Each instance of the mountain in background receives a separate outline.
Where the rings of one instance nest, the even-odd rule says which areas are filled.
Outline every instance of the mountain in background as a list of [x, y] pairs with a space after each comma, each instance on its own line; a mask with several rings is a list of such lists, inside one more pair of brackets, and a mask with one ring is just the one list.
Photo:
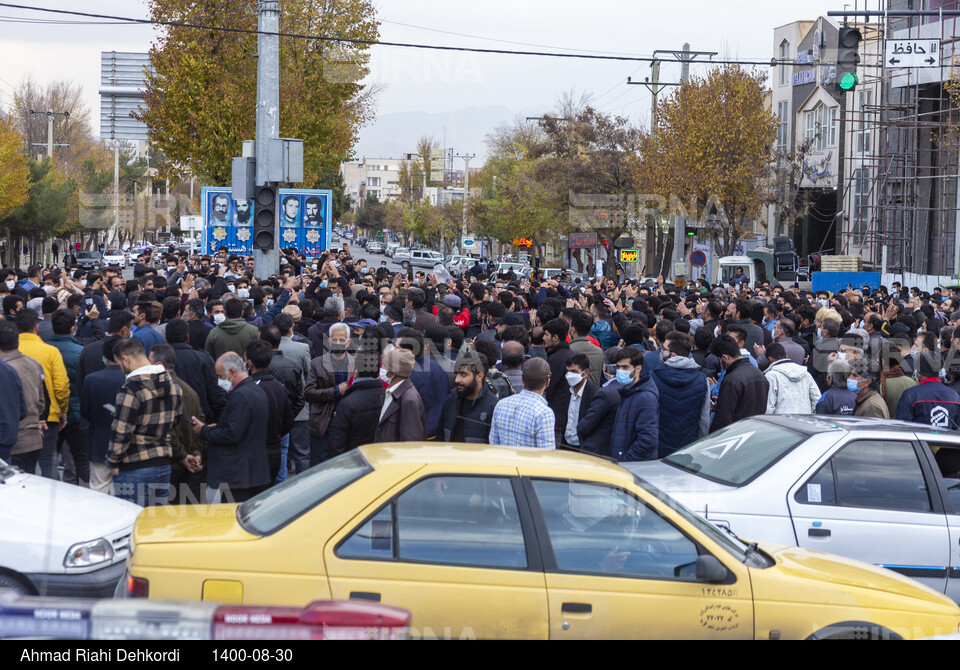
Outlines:
[[493, 131], [500, 124], [512, 122], [516, 114], [504, 106], [472, 107], [446, 113], [406, 112], [379, 115], [371, 125], [362, 129], [355, 150], [357, 160], [367, 158], [400, 158], [406, 153], [416, 152], [419, 139], [424, 136], [431, 136], [445, 148], [453, 148], [456, 154], [475, 153], [477, 157], [472, 163], [472, 167], [480, 167], [486, 158], [485, 136]]

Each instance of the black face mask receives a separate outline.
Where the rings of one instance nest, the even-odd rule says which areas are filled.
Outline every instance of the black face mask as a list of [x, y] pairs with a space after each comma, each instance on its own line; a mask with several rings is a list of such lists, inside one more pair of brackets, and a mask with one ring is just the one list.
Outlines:
[[329, 346], [331, 353], [337, 354], [341, 354], [347, 351], [347, 345], [343, 344], [331, 343]]

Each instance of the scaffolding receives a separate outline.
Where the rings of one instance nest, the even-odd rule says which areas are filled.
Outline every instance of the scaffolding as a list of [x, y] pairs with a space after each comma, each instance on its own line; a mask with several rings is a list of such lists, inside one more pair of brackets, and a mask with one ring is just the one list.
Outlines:
[[[838, 231], [837, 245], [843, 254], [860, 253], [866, 265], [876, 271], [944, 276], [958, 274], [958, 161], [957, 140], [948, 132], [960, 123], [960, 117], [946, 89], [952, 73], [957, 17], [938, 16], [928, 17], [883, 17], [861, 25], [861, 84], [849, 95], [841, 118], [845, 126], [846, 149], [842, 154], [842, 225]], [[942, 40], [938, 67], [904, 69], [892, 67], [885, 57], [885, 39], [936, 40]], [[958, 0], [858, 0], [853, 10], [936, 10], [957, 9]]]

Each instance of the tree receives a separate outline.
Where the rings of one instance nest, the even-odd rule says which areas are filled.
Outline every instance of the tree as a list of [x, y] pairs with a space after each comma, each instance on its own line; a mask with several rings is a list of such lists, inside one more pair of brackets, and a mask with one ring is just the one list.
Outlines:
[[[151, 140], [165, 155], [160, 173], [180, 178], [193, 175], [211, 184], [231, 183], [231, 157], [240, 155], [243, 140], [255, 137], [257, 62], [257, 35], [205, 30], [177, 26], [167, 27], [149, 52], [154, 72], [146, 75], [145, 105], [137, 117], [148, 125]], [[349, 158], [359, 128], [372, 118], [375, 89], [359, 84], [368, 72], [365, 59], [368, 46], [329, 41], [280, 38], [280, 135], [304, 139], [304, 188], [319, 186], [325, 173]], [[372, 0], [284, 0], [279, 31], [329, 38], [377, 40], [379, 25]], [[257, 0], [213, 0], [199, 4], [190, 0], [149, 0], [150, 19], [246, 30], [257, 29]]]
[[810, 209], [811, 205], [807, 190], [799, 188], [803, 178], [804, 166], [814, 144], [815, 138], [806, 138], [793, 148], [776, 150], [773, 157], [774, 163], [771, 172], [771, 182], [767, 202], [774, 207], [774, 236], [785, 236], [793, 238], [794, 226], [804, 218]]
[[717, 253], [722, 256], [730, 255], [768, 200], [773, 146], [776, 136], [776, 118], [765, 102], [765, 76], [733, 64], [713, 69], [706, 78], [695, 78], [677, 89], [658, 105], [656, 135], [644, 150], [644, 169], [661, 194], [675, 196], [684, 204], [692, 203], [700, 214]]
[[401, 190], [401, 198], [406, 201], [412, 203], [416, 200], [422, 200], [425, 196], [424, 186], [441, 186], [444, 182], [436, 182], [430, 179], [431, 169], [431, 151], [441, 148], [440, 143], [431, 136], [422, 136], [418, 142], [417, 152], [412, 159], [401, 162], [398, 173], [398, 184]]
[[12, 210], [9, 215], [0, 221], [0, 225], [9, 231], [8, 239], [10, 242], [21, 237], [31, 241], [30, 247], [34, 258], [38, 258], [36, 247], [38, 242], [43, 242], [51, 237], [64, 235], [69, 231], [68, 217], [71, 201], [76, 189], [75, 183], [56, 170], [56, 164], [47, 157], [39, 162], [31, 160], [29, 164], [30, 180], [29, 197], [27, 201]]
[[16, 208], [26, 203], [29, 196], [29, 165], [26, 155], [23, 136], [19, 133], [11, 122], [0, 117], [0, 219], [5, 218]]

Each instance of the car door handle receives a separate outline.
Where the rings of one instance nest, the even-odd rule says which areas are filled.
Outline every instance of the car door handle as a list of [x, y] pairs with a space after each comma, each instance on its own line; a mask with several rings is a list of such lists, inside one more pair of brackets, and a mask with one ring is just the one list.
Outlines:
[[352, 600], [362, 600], [374, 602], [381, 602], [381, 594], [372, 592], [350, 592], [349, 598]]
[[831, 533], [830, 529], [822, 528], [809, 528], [808, 531], [808, 536], [813, 537], [830, 537]]
[[571, 613], [587, 614], [592, 612], [592, 605], [585, 603], [563, 603], [561, 609], [562, 612]]

